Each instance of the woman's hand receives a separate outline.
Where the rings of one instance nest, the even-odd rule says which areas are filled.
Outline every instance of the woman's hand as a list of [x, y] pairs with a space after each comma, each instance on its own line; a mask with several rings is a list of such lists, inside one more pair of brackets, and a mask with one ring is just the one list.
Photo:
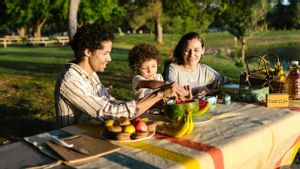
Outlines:
[[185, 85], [187, 86], [184, 86], [184, 89], [188, 92], [186, 96], [185, 94], [185, 98], [192, 99], [193, 98], [192, 91], [189, 85]]
[[216, 89], [209, 89], [205, 87], [206, 88], [202, 88], [198, 90], [195, 94], [198, 98], [200, 98], [206, 96], [212, 96], [216, 95], [220, 93], [220, 90]]

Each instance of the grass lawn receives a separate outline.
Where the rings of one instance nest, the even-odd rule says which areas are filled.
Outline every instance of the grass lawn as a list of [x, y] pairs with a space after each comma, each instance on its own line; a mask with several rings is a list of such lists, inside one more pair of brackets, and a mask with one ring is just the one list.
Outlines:
[[[22, 137], [32, 135], [53, 129], [55, 116], [53, 95], [53, 91], [56, 79], [63, 67], [63, 64], [73, 59], [73, 53], [69, 46], [30, 47], [25, 45], [13, 45], [6, 48], [0, 47], [0, 114], [2, 118], [0, 120], [0, 145], [22, 139]], [[128, 65], [127, 58], [128, 52], [135, 44], [142, 43], [153, 43], [154, 35], [146, 34], [141, 35], [135, 35], [117, 36], [113, 44], [112, 61], [105, 72], [99, 74], [102, 83], [109, 88], [111, 94], [117, 98], [127, 100], [131, 99], [131, 74]], [[202, 62], [207, 64], [216, 70], [230, 77], [238, 83], [240, 71], [245, 70], [244, 68], [234, 66], [235, 62], [234, 58], [226, 55], [226, 49], [234, 49], [235, 43], [234, 39], [229, 33], [211, 33], [203, 34], [207, 47], [207, 51]], [[284, 46], [299, 49], [300, 37], [299, 32], [291, 31], [286, 32], [269, 32], [258, 34], [249, 39], [250, 44], [249, 49], [249, 54], [265, 53], [272, 49], [280, 48]], [[164, 36], [164, 44], [160, 45], [156, 44], [162, 54], [163, 60], [165, 60], [173, 53], [171, 52], [181, 36], [168, 34]], [[160, 71], [163, 69], [162, 64]]]

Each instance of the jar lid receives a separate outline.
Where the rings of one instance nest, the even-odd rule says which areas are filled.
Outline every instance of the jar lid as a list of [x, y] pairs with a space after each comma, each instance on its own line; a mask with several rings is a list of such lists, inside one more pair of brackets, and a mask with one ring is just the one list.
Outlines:
[[291, 65], [298, 65], [300, 63], [297, 61], [293, 61], [292, 60]]

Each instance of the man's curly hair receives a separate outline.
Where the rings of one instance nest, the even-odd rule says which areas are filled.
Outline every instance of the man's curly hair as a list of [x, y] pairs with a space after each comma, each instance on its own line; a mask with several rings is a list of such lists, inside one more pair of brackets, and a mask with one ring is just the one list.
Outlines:
[[154, 45], [146, 44], [139, 44], [132, 48], [129, 52], [128, 60], [129, 62], [129, 66], [133, 72], [137, 71], [143, 62], [151, 60], [156, 60], [158, 65], [159, 65], [161, 60], [160, 57], [160, 53]]
[[105, 41], [112, 41], [114, 40], [114, 36], [112, 32], [108, 29], [98, 24], [88, 24], [79, 28], [75, 34], [71, 43], [71, 46], [74, 52], [75, 61], [78, 63], [81, 62], [84, 56], [84, 49], [88, 49], [93, 52], [98, 49], [102, 49], [103, 47], [101, 43]]

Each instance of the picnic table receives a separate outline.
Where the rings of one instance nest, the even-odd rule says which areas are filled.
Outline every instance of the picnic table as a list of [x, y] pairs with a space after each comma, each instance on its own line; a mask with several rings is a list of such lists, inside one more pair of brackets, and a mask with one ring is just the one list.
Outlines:
[[[190, 135], [180, 138], [174, 138], [158, 133], [149, 139], [138, 142], [126, 143], [113, 143], [122, 147], [119, 151], [82, 163], [74, 163], [72, 167], [83, 168], [171, 168], [183, 168], [224, 169], [275, 169], [283, 167], [290, 166], [300, 146], [300, 102], [291, 102], [290, 107], [286, 108], [268, 108], [257, 104], [253, 104], [238, 102], [234, 102], [230, 105], [226, 105], [218, 103], [216, 109], [210, 110], [214, 115], [213, 119], [204, 123], [196, 124], [194, 130]], [[19, 142], [0, 147], [0, 166], [3, 168], [21, 168], [46, 164], [61, 165], [56, 167], [63, 167], [63, 165], [43, 154], [40, 150], [47, 150], [43, 145], [36, 142], [34, 140], [46, 134], [56, 135], [60, 137], [64, 137], [77, 134], [87, 133], [95, 137], [99, 138], [100, 127], [99, 123], [91, 122], [91, 123], [75, 125], [25, 138], [29, 144], [23, 142]], [[160, 119], [159, 115], [147, 115], [152, 118]]]
[[21, 36], [11, 35], [7, 35], [1, 38], [0, 39], [0, 44], [3, 45], [4, 49], [5, 48], [9, 45], [7, 44], [12, 44], [13, 42], [16, 43], [20, 43], [22, 40]]
[[57, 42], [56, 40], [52, 40], [48, 37], [30, 37], [26, 39], [26, 40], [27, 45], [37, 45], [48, 46], [48, 44], [53, 44]]

